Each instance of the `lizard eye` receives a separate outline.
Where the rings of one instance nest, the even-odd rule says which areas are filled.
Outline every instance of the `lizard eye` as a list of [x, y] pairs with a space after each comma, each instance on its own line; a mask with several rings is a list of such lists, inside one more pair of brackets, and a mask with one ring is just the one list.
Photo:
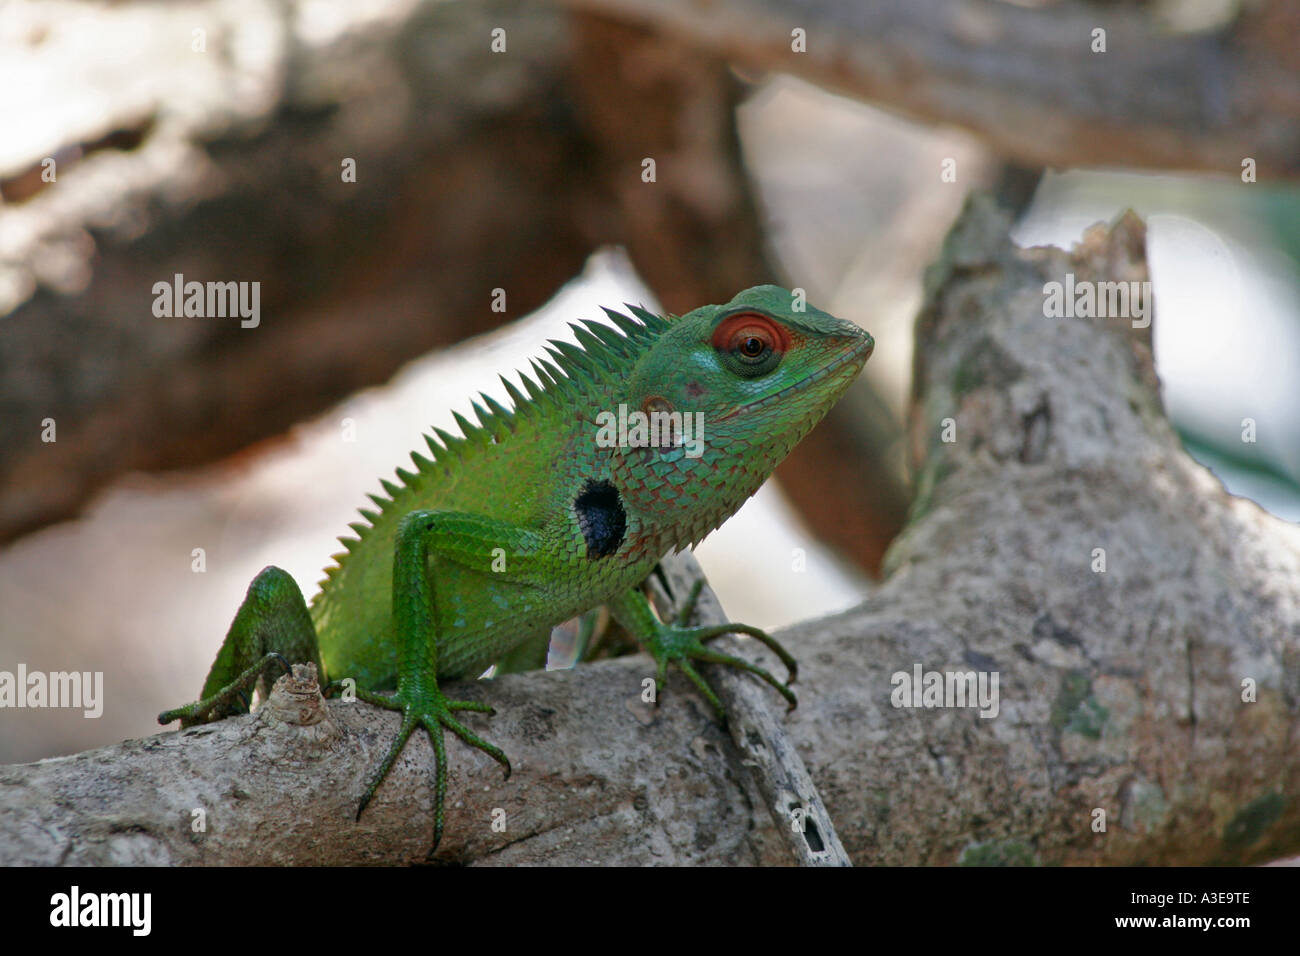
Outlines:
[[712, 343], [729, 369], [744, 377], [755, 377], [769, 373], [778, 365], [789, 345], [789, 339], [782, 326], [765, 316], [755, 313], [743, 313], [729, 317], [719, 324], [712, 337]]

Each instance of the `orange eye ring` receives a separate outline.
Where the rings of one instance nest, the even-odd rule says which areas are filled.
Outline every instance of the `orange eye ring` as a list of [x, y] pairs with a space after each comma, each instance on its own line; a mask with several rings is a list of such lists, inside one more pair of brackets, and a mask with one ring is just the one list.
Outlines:
[[741, 362], [749, 364], [758, 364], [767, 362], [771, 353], [777, 353], [777, 359], [788, 350], [790, 344], [788, 335], [782, 326], [769, 318], [757, 313], [741, 313], [729, 317], [719, 324], [712, 336], [712, 345], [720, 351], [731, 355]]

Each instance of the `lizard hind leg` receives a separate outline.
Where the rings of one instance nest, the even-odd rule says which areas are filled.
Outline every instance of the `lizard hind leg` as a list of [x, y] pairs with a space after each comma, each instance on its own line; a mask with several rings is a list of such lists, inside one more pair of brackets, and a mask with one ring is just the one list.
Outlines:
[[292, 663], [314, 663], [322, 681], [324, 677], [315, 630], [302, 593], [294, 579], [280, 568], [269, 566], [259, 573], [250, 584], [196, 702], [164, 712], [157, 719], [163, 724], [179, 719], [183, 728], [249, 712], [249, 691], [259, 685], [273, 663], [287, 670]]

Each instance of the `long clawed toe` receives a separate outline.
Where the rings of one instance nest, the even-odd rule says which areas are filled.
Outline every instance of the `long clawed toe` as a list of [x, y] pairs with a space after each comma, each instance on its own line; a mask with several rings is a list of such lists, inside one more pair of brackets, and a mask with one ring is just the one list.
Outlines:
[[356, 812], [356, 819], [360, 818], [416, 728], [423, 727], [429, 736], [435, 755], [434, 800], [434, 831], [432, 844], [428, 854], [431, 859], [441, 842], [444, 826], [444, 810], [447, 786], [447, 761], [444, 730], [450, 730], [465, 743], [484, 752], [502, 765], [507, 781], [512, 773], [509, 760], [501, 749], [481, 738], [451, 716], [452, 712], [463, 711], [491, 714], [496, 713], [490, 705], [476, 701], [447, 701], [439, 696], [433, 699], [413, 702], [398, 695], [388, 696], [358, 690], [357, 698], [387, 709], [401, 710], [403, 714], [402, 724], [380, 765], [372, 776]]
[[[251, 689], [270, 663], [279, 663], [287, 673], [292, 673], [292, 666], [287, 658], [279, 652], [272, 651], [262, 656], [260, 660], [246, 669], [227, 685], [210, 696], [190, 704], [160, 713], [157, 718], [159, 723], [164, 725], [179, 719], [182, 723], [182, 729], [223, 717], [251, 711]], [[228, 704], [238, 700], [243, 710], [229, 709]]]
[[401, 725], [378, 769], [372, 776], [360, 801], [355, 818], [359, 821], [362, 814], [371, 801], [378, 788], [387, 775], [415, 728], [420, 722], [410, 707], [404, 707], [404, 717]]
[[[797, 708], [797, 698], [788, 686], [797, 676], [797, 666], [791, 655], [776, 641], [760, 629], [746, 625], [728, 624], [686, 628], [679, 625], [667, 625], [660, 633], [652, 651], [657, 663], [656, 690], [656, 703], [658, 703], [668, 662], [675, 663], [708, 702], [723, 725], [727, 722], [726, 710], [717, 695], [696, 669], [693, 662], [698, 661], [739, 668], [757, 676], [781, 694], [791, 710]], [[774, 652], [787, 667], [789, 676], [785, 685], [765, 669], [739, 657], [708, 649], [704, 643], [725, 633], [742, 633], [755, 637]]]
[[797, 699], [793, 692], [789, 689], [788, 684], [783, 684], [768, 671], [741, 658], [716, 652], [708, 652], [697, 656], [698, 660], [740, 668], [759, 677], [780, 693], [786, 700], [788, 704], [788, 710], [794, 710], [797, 706]]
[[705, 580], [701, 579], [694, 582], [691, 590], [686, 598], [680, 605], [674, 618], [674, 623], [679, 627], [685, 627], [688, 623], [704, 586]]
[[687, 658], [679, 661], [679, 666], [685, 676], [691, 681], [712, 707], [719, 722], [725, 726], [727, 722], [727, 716], [725, 708], [716, 694]]
[[[457, 721], [448, 717], [442, 719], [442, 724], [454, 733], [466, 744], [482, 751], [502, 765], [505, 777], [508, 781], [512, 771], [510, 761], [502, 750], [489, 742], [479, 737]], [[483, 711], [482, 706], [464, 707], [451, 706], [448, 710], [466, 710]]]
[[[747, 625], [734, 623], [720, 624], [697, 629], [696, 637], [702, 644], [725, 634], [732, 633], [745, 634], [758, 640], [778, 657], [786, 668], [788, 674], [786, 685], [795, 683], [797, 676], [797, 663], [791, 654], [777, 641], [761, 629]], [[725, 663], [736, 663], [769, 680], [774, 680], [767, 672], [742, 662], [737, 663], [739, 659], [725, 655], [719, 655], [726, 658]]]

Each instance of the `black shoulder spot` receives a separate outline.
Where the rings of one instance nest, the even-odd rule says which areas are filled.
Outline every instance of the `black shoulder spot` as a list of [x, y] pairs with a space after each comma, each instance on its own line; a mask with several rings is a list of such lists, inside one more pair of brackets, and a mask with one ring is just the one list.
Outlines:
[[581, 493], [574, 499], [574, 511], [587, 546], [587, 557], [592, 558], [604, 557], [614, 554], [623, 542], [626, 532], [626, 515], [619, 491], [609, 481], [588, 481]]

